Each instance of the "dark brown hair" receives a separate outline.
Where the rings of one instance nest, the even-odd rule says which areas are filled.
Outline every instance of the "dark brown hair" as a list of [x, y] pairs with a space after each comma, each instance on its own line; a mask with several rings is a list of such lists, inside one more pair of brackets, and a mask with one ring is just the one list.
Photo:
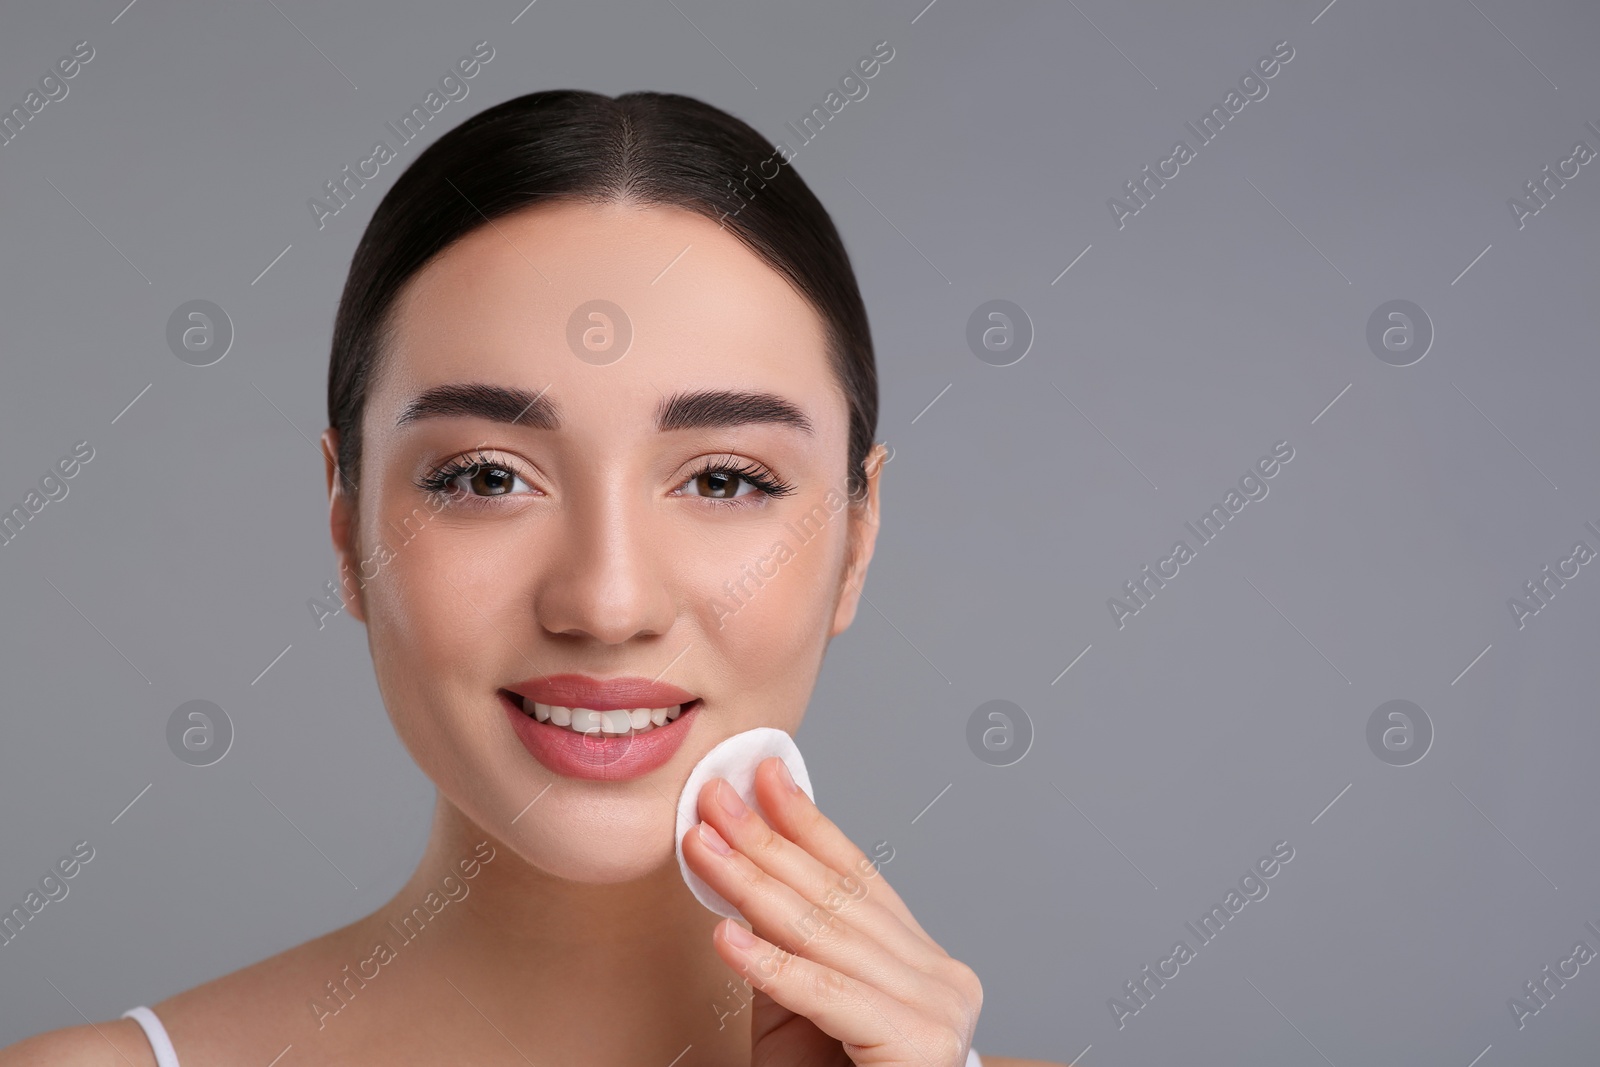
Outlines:
[[443, 135], [420, 154], [382, 198], [355, 249], [332, 334], [328, 387], [328, 423], [338, 432], [338, 465], [348, 491], [359, 483], [360, 421], [368, 390], [392, 327], [391, 309], [403, 285], [443, 248], [496, 218], [543, 201], [633, 202], [678, 206], [719, 222], [802, 293], [823, 320], [831, 360], [849, 406], [848, 496], [858, 504], [865, 491], [864, 462], [872, 446], [878, 407], [877, 377], [868, 319], [849, 257], [827, 211], [789, 164], [751, 125], [688, 95], [636, 91], [615, 97], [582, 90], [551, 90], [526, 94], [485, 109]]

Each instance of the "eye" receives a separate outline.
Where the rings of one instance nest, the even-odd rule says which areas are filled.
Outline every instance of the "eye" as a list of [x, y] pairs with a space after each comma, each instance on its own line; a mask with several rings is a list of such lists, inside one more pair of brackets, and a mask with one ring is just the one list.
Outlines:
[[479, 464], [452, 479], [452, 483], [460, 483], [463, 478], [466, 484], [457, 486], [480, 496], [493, 496], [511, 493], [518, 483], [525, 485], [513, 472], [499, 466]]
[[721, 499], [733, 498], [750, 495], [739, 490], [746, 487], [753, 491], [760, 491], [759, 487], [739, 473], [724, 469], [718, 469], [698, 475], [693, 479], [696, 488], [702, 491], [701, 495]]
[[760, 497], [781, 497], [793, 492], [794, 488], [763, 465], [749, 461], [740, 461], [729, 458], [707, 459], [683, 484], [684, 488], [692, 486], [700, 497], [722, 504], [744, 506], [757, 503]]
[[440, 493], [459, 498], [482, 498], [513, 495], [530, 492], [532, 487], [508, 464], [494, 459], [482, 453], [472, 456], [453, 459], [417, 481], [417, 486], [427, 492]]

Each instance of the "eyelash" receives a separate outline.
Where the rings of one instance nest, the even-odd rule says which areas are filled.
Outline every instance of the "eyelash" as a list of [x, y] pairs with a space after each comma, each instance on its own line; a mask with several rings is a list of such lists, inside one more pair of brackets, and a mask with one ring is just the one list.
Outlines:
[[[711, 473], [723, 473], [735, 475], [756, 487], [763, 497], [776, 498], [790, 495], [795, 489], [793, 484], [786, 482], [763, 465], [751, 461], [741, 463], [729, 457], [725, 459], [709, 458], [685, 478], [685, 485]], [[495, 461], [479, 451], [475, 456], [456, 457], [418, 480], [416, 484], [421, 491], [432, 493], [448, 493], [457, 478], [474, 475], [485, 468], [503, 471], [514, 477], [520, 477], [509, 465]], [[752, 507], [752, 502], [741, 496], [730, 498], [701, 497], [714, 507]], [[488, 501], [490, 497], [463, 491], [460, 495], [472, 498], [476, 501]], [[466, 506], [495, 506], [484, 502]]]
[[[509, 465], [495, 461], [480, 451], [473, 457], [463, 456], [454, 458], [427, 475], [417, 480], [416, 486], [424, 492], [446, 494], [451, 493], [451, 485], [458, 477], [475, 475], [480, 469], [488, 468], [503, 471], [517, 477]], [[481, 502], [490, 498], [463, 491], [459, 495], [473, 498]], [[494, 506], [484, 504], [470, 506]]]
[[[777, 498], [791, 494], [795, 487], [761, 464], [752, 462], [739, 463], [730, 457], [726, 460], [708, 458], [688, 476], [684, 484], [688, 484], [709, 473], [727, 473], [736, 475], [755, 486], [764, 497]], [[716, 506], [726, 506], [737, 507], [752, 506], [751, 502], [742, 497], [724, 498], [701, 498]]]

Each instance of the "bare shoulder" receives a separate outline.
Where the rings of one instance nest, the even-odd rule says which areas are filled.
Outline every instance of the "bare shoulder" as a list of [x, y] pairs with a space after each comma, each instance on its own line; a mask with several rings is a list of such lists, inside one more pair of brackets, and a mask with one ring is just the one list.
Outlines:
[[[295, 1035], [281, 1036], [307, 1013], [304, 1002], [337, 968], [332, 965], [329, 952], [336, 952], [350, 924], [156, 1002], [144, 1001], [157, 1015], [186, 1064], [270, 1062]], [[157, 1061], [142, 1028], [132, 1019], [120, 1018], [47, 1031], [0, 1050], [0, 1067], [154, 1067]]]
[[0, 1067], [155, 1067], [156, 1061], [141, 1028], [131, 1018], [64, 1028], [39, 1034], [0, 1050]]
[[1049, 1061], [991, 1056], [980, 1053], [980, 1058], [984, 1067], [1067, 1067], [1067, 1065]]
[[[302, 1045], [314, 1030], [316, 1016], [306, 1008], [313, 997], [326, 994], [324, 983], [339, 976], [339, 967], [351, 957], [351, 939], [364, 923], [359, 920], [149, 1005], [161, 1020], [185, 1067], [206, 1067], [214, 1064], [269, 1063], [291, 1045]], [[331, 1055], [337, 1044], [324, 1040], [321, 1051]]]

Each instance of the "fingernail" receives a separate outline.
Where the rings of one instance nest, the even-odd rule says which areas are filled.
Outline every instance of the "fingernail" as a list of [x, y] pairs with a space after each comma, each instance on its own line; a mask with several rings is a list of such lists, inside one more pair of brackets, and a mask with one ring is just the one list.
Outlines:
[[721, 855], [732, 855], [732, 850], [723, 837], [710, 824], [702, 822], [699, 826], [699, 832], [701, 840]]
[[756, 941], [752, 933], [737, 922], [729, 920], [726, 929], [727, 939], [738, 948], [747, 949], [755, 945]]
[[796, 793], [800, 792], [799, 787], [788, 768], [786, 763], [780, 757], [779, 762], [779, 775], [780, 779], [787, 787], [791, 793]]
[[734, 788], [725, 779], [718, 784], [718, 802], [725, 812], [731, 817], [736, 819], [741, 818], [748, 813], [748, 809]]

